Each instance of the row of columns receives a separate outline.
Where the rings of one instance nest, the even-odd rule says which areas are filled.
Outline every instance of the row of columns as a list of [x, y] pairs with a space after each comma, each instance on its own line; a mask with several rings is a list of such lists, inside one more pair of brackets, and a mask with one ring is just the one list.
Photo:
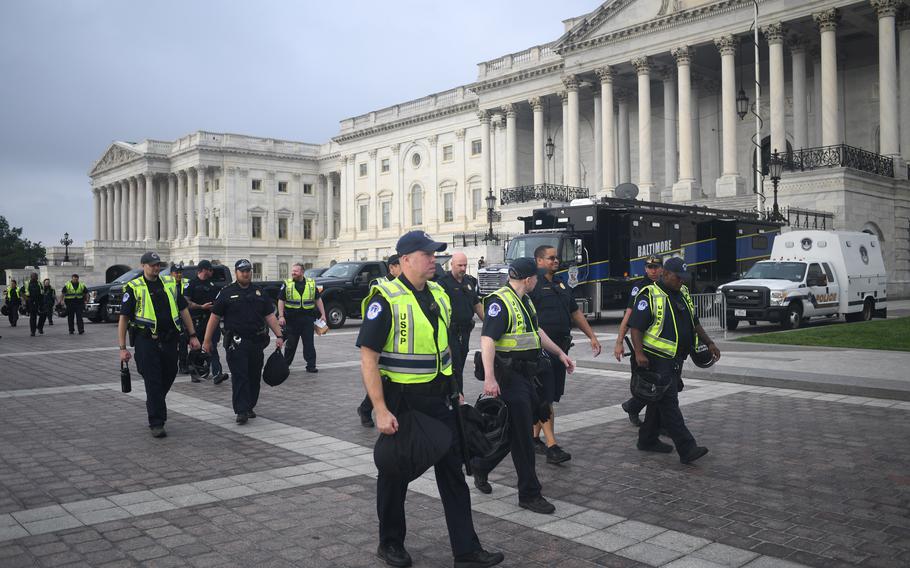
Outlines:
[[131, 241], [158, 240], [158, 215], [159, 192], [164, 194], [160, 197], [163, 202], [160, 230], [160, 239], [171, 240], [205, 236], [205, 192], [206, 166], [193, 168], [157, 177], [155, 172], [149, 172], [111, 183], [94, 189], [95, 225], [95, 240]]

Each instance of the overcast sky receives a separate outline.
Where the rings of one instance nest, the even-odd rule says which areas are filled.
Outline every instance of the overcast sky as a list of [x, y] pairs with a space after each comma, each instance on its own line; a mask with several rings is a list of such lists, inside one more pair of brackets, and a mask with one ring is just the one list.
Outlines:
[[298, 0], [157, 0], [153, 2], [125, 0], [0, 0], [0, 213], [32, 240], [55, 245], [67, 230], [79, 246], [93, 237], [92, 200], [87, 172], [113, 140], [172, 139], [200, 129], [320, 143], [337, 134], [340, 119], [476, 81], [476, 63], [555, 39], [563, 33], [562, 20], [594, 10], [597, 0], [531, 0], [493, 1], [376, 0], [317, 2]]

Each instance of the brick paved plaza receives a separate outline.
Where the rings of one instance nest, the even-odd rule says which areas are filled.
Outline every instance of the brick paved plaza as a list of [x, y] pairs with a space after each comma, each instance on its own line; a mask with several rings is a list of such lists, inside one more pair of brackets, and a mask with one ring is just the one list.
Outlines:
[[[61, 321], [42, 337], [29, 338], [27, 327], [0, 328], [0, 566], [378, 566], [373, 451], [376, 430], [361, 428], [354, 409], [363, 396], [355, 338], [356, 324], [317, 339], [320, 374], [305, 374], [300, 353], [287, 383], [275, 389], [264, 386], [255, 421], [237, 427], [230, 409], [230, 384], [192, 383], [181, 376], [169, 397], [168, 438], [152, 439], [147, 431], [142, 380], [134, 370], [134, 392], [121, 394], [114, 325], [88, 325], [86, 336], [69, 336]], [[634, 431], [618, 405], [629, 395], [625, 373], [582, 367], [570, 382], [556, 422], [561, 444], [574, 458], [563, 466], [537, 464], [545, 495], [557, 504], [556, 516], [541, 516], [518, 508], [511, 460], [491, 474], [492, 496], [472, 490], [475, 526], [486, 549], [506, 551], [506, 566], [705, 566], [909, 566], [910, 557], [910, 403], [689, 379], [680, 399], [691, 430], [712, 452], [693, 466], [680, 466], [677, 457], [637, 452]], [[453, 565], [432, 472], [410, 486], [407, 547], [420, 567]], [[468, 378], [469, 400], [477, 396], [481, 384]], [[597, 329], [607, 338], [612, 326]]]

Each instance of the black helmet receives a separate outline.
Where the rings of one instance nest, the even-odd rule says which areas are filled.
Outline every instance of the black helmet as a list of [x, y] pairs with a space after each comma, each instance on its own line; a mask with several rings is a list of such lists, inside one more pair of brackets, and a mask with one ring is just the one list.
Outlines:
[[67, 316], [67, 309], [65, 305], [63, 304], [56, 304], [54, 309], [57, 316], [61, 318]]
[[3, 316], [7, 316], [9, 313], [9, 307], [5, 304], [3, 304], [0, 308], [0, 312]]
[[695, 365], [701, 368], [709, 368], [715, 363], [715, 359], [713, 355], [706, 344], [699, 344], [690, 354], [690, 358]]
[[508, 453], [510, 447], [509, 430], [509, 411], [507, 405], [499, 398], [480, 396], [475, 404], [475, 408], [481, 416], [483, 433], [491, 445], [489, 456]]
[[210, 375], [210, 355], [201, 349], [196, 350], [191, 350], [187, 356], [187, 364], [190, 370], [191, 376], [200, 379], [208, 379]]
[[655, 402], [661, 399], [671, 383], [672, 378], [668, 374], [663, 374], [644, 368], [638, 367], [633, 371], [630, 383], [630, 389], [632, 396], [646, 402]]

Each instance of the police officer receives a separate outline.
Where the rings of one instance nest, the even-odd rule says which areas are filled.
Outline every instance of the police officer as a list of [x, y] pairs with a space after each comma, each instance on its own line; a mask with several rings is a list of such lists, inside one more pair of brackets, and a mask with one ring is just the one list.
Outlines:
[[325, 311], [323, 302], [314, 280], [305, 277], [303, 263], [295, 263], [292, 268], [291, 278], [284, 281], [279, 292], [278, 309], [278, 323], [285, 330], [286, 342], [284, 356], [289, 368], [293, 361], [298, 343], [302, 338], [303, 344], [303, 351], [307, 373], [317, 373], [316, 360], [316, 351], [314, 341], [314, 324], [317, 318], [325, 321]]
[[[213, 273], [213, 266], [209, 260], [201, 260], [197, 266], [197, 276], [188, 282], [183, 292], [188, 304], [195, 328], [204, 332], [207, 328], [208, 322], [218, 291], [212, 279]], [[220, 327], [216, 327], [213, 335], [211, 351], [207, 352], [210, 357], [211, 375], [214, 383], [219, 384], [229, 377], [224, 373], [218, 350], [218, 343], [221, 337]], [[193, 375], [192, 382], [200, 382], [199, 378]]]
[[[662, 259], [655, 255], [650, 255], [645, 262], [645, 276], [635, 281], [631, 290], [628, 302], [614, 348], [614, 357], [621, 362], [624, 349], [623, 341], [629, 329], [628, 323], [634, 307], [638, 293], [647, 286], [660, 280], [662, 269]], [[627, 413], [631, 423], [636, 426], [641, 426], [639, 415], [646, 403], [642, 400], [631, 397], [620, 406]]]
[[449, 297], [452, 308], [452, 321], [449, 329], [450, 333], [450, 347], [452, 348], [454, 372], [461, 394], [464, 390], [463, 371], [469, 348], [470, 336], [474, 326], [474, 314], [483, 321], [483, 308], [478, 293], [478, 284], [475, 278], [466, 274], [467, 266], [467, 258], [464, 253], [455, 252], [450, 261], [451, 270], [445, 273], [438, 281]]
[[[512, 261], [509, 268], [509, 281], [506, 285], [485, 298], [485, 316], [481, 336], [481, 350], [484, 369], [483, 393], [488, 396], [500, 396], [509, 408], [511, 453], [518, 477], [518, 491], [519, 505], [536, 513], [552, 514], [556, 508], [541, 495], [541, 486], [535, 471], [535, 453], [532, 437], [532, 429], [539, 416], [541, 402], [537, 393], [534, 379], [537, 372], [541, 348], [558, 358], [569, 373], [574, 372], [574, 363], [538, 324], [536, 311], [528, 293], [534, 289], [538, 275], [536, 263], [532, 258], [520, 258]], [[489, 473], [504, 456], [492, 459], [472, 458], [475, 485], [482, 493], [492, 493], [492, 488], [487, 479]], [[493, 366], [496, 360], [501, 360], [499, 371]]]
[[26, 303], [27, 312], [29, 315], [29, 320], [31, 336], [34, 337], [37, 331], [43, 336], [43, 328], [46, 317], [41, 309], [42, 303], [42, 286], [38, 279], [38, 273], [31, 273], [29, 282], [26, 284], [24, 296]]
[[50, 279], [45, 278], [42, 282], [41, 315], [46, 318], [46, 323], [51, 326], [53, 325], [52, 319], [54, 312], [54, 308], [57, 303], [57, 298], [56, 293], [51, 284]]
[[62, 293], [67, 313], [67, 321], [70, 334], [74, 334], [77, 326], [80, 335], [84, 333], [84, 328], [83, 315], [84, 305], [87, 295], [87, 289], [84, 283], [80, 282], [78, 274], [72, 274], [71, 280], [64, 285]]
[[183, 327], [187, 330], [191, 347], [197, 350], [200, 346], [184, 297], [180, 294], [173, 278], [167, 276], [159, 277], [160, 270], [166, 265], [155, 252], [146, 252], [140, 259], [143, 274], [125, 284], [120, 311], [118, 331], [121, 364], [132, 359], [126, 341], [128, 328], [135, 353], [137, 368], [143, 379], [146, 391], [148, 420], [152, 437], [162, 438], [167, 435], [164, 427], [167, 419], [166, 396], [175, 379], [177, 371], [177, 338]]
[[675, 257], [664, 262], [661, 279], [639, 291], [629, 323], [635, 359], [638, 366], [650, 369], [669, 379], [669, 387], [659, 401], [647, 404], [646, 417], [640, 429], [637, 446], [639, 450], [663, 453], [671, 453], [674, 447], [659, 441], [659, 430], [664, 428], [673, 441], [682, 463], [688, 464], [707, 454], [709, 449], [697, 445], [694, 438], [686, 426], [679, 405], [677, 389], [683, 363], [693, 349], [702, 341], [716, 360], [720, 358], [720, 351], [701, 326], [685, 283], [691, 277], [682, 258]]
[[[187, 361], [188, 354], [187, 345], [187, 337], [185, 332], [181, 332], [177, 342], [178, 356], [178, 366], [180, 374], [189, 374], [189, 369]], [[184, 296], [187, 284], [182, 277], [184, 267], [182, 262], [171, 264], [170, 278], [175, 281], [176, 289], [179, 295]]]
[[7, 316], [11, 327], [16, 327], [19, 316], [19, 307], [21, 303], [21, 298], [16, 279], [11, 279], [9, 284], [6, 290], [4, 299], [7, 307], [8, 312]]
[[[578, 307], [571, 290], [564, 282], [555, 279], [555, 274], [559, 267], [559, 261], [556, 248], [548, 245], [540, 245], [534, 252], [537, 269], [543, 273], [538, 277], [536, 286], [529, 294], [538, 314], [540, 328], [561, 348], [563, 352], [568, 353], [572, 343], [571, 330], [573, 323], [588, 337], [594, 358], [600, 355], [602, 349], [601, 345], [582, 312]], [[556, 464], [570, 460], [572, 456], [557, 444], [554, 428], [555, 408], [546, 422], [534, 424], [534, 440], [535, 450], [539, 453], [545, 454], [547, 463]], [[552, 373], [545, 373], [540, 377], [543, 383], [546, 400], [558, 404], [565, 390], [566, 368], [560, 361], [550, 358]], [[540, 441], [539, 435], [542, 429], [546, 438], [546, 444]]]
[[[392, 254], [387, 261], [389, 272], [387, 276], [382, 276], [375, 279], [371, 282], [371, 289], [375, 285], [392, 281], [399, 277], [401, 272], [400, 258], [398, 254]], [[362, 426], [371, 428], [375, 425], [372, 418], [373, 405], [368, 393], [367, 393], [357, 410]], [[365, 313], [362, 313], [362, 318], [365, 318]]]
[[209, 353], [214, 349], [212, 342], [218, 325], [223, 318], [227, 362], [232, 376], [232, 404], [238, 424], [245, 424], [251, 418], [257, 417], [254, 409], [258, 401], [261, 383], [264, 356], [262, 351], [269, 344], [268, 326], [276, 336], [276, 347], [280, 350], [284, 342], [271, 299], [260, 287], [252, 283], [252, 263], [247, 259], [240, 259], [235, 264], [235, 282], [225, 288], [218, 294], [212, 308], [205, 335], [204, 350]]
[[[376, 410], [376, 424], [381, 433], [392, 436], [399, 429], [395, 413], [408, 409], [422, 412], [445, 423], [453, 432], [453, 441], [449, 450], [435, 466], [435, 477], [443, 506], [456, 568], [493, 566], [503, 561], [503, 554], [483, 551], [473, 526], [469, 491], [461, 469], [462, 461], [457, 446], [454, 411], [449, 405], [448, 396], [452, 388], [452, 365], [446, 328], [451, 314], [448, 298], [440, 286], [430, 280], [436, 271], [434, 252], [445, 250], [447, 244], [434, 241], [423, 231], [411, 231], [400, 238], [396, 245], [403, 273], [395, 280], [374, 286], [364, 302], [365, 316], [357, 341], [361, 351], [361, 364], [364, 384]], [[380, 540], [377, 555], [390, 566], [411, 566], [411, 559], [404, 547], [406, 530], [404, 504], [409, 480], [379, 470], [377, 481], [377, 506]]]

